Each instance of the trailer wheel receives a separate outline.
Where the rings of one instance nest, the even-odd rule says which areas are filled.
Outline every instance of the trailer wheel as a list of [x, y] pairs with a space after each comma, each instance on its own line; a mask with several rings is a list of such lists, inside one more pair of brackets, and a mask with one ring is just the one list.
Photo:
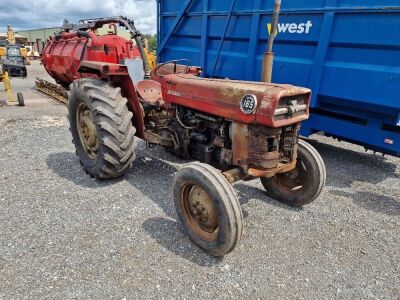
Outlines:
[[274, 199], [291, 206], [298, 207], [308, 204], [315, 200], [321, 193], [326, 181], [326, 172], [325, 165], [322, 158], [315, 148], [308, 143], [302, 140], [299, 141], [298, 158], [296, 169], [290, 172], [277, 175], [271, 178], [261, 178], [261, 182], [266, 190], [267, 195]]
[[85, 171], [93, 177], [101, 179], [115, 178], [121, 176], [131, 165], [135, 158], [136, 143], [134, 137], [136, 131], [131, 122], [133, 114], [128, 110], [126, 98], [122, 97], [120, 88], [96, 79], [81, 79], [73, 82], [69, 95], [69, 103], [68, 103], [70, 127], [77, 154]]
[[18, 92], [17, 95], [18, 105], [21, 106], [25, 106], [24, 102], [24, 98], [22, 93], [20, 92]]
[[176, 210], [185, 230], [192, 241], [207, 253], [214, 256], [221, 256], [229, 253], [234, 250], [241, 238], [243, 222], [242, 211], [238, 200], [232, 187], [222, 174], [214, 168], [206, 164], [200, 163], [191, 163], [179, 170], [174, 179], [173, 196]]

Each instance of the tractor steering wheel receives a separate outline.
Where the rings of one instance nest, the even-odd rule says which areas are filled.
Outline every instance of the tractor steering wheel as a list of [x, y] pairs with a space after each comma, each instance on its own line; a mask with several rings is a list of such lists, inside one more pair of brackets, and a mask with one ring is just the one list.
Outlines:
[[[158, 73], [159, 69], [163, 67], [168, 64], [174, 64], [173, 73], [173, 74], [177, 74], [177, 67], [178, 63], [183, 62], [187, 62], [186, 67], [183, 73], [186, 73], [190, 66], [190, 60], [186, 59], [179, 59], [177, 60], [171, 60], [166, 62], [159, 65], [158, 65], [154, 71], [154, 74], [157, 76], [162, 77], [165, 75], [159, 75]], [[182, 65], [184, 65], [183, 63]]]

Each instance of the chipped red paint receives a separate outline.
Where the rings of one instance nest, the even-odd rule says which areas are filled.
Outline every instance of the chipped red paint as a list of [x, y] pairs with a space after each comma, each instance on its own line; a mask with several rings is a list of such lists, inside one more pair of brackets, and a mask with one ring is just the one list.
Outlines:
[[65, 31], [58, 39], [51, 37], [47, 42], [42, 52], [42, 61], [46, 70], [58, 83], [69, 84], [76, 79], [86, 77], [93, 77], [93, 74], [79, 73], [78, 69], [82, 61], [95, 62], [99, 62], [115, 64], [119, 64], [125, 59], [129, 58], [140, 57], [140, 51], [135, 47], [133, 47], [133, 43], [121, 37], [114, 35], [97, 36], [93, 33], [88, 34], [90, 38], [82, 37], [78, 37], [76, 32], [67, 33]]
[[[217, 116], [247, 124], [257, 124], [275, 128], [285, 126], [308, 119], [309, 115], [308, 108], [304, 113], [292, 118], [281, 120], [275, 120], [274, 114], [280, 100], [285, 97], [303, 95], [306, 97], [306, 104], [309, 103], [311, 92], [309, 89], [297, 87], [290, 85], [283, 85], [263, 83], [200, 78], [191, 74], [170, 74], [162, 77], [153, 76], [153, 79], [158, 81], [162, 84], [163, 90], [163, 97], [167, 103], [176, 104], [194, 109]], [[255, 113], [248, 115], [243, 113], [240, 108], [240, 102], [244, 96], [249, 94], [255, 95], [258, 100], [258, 105]]]

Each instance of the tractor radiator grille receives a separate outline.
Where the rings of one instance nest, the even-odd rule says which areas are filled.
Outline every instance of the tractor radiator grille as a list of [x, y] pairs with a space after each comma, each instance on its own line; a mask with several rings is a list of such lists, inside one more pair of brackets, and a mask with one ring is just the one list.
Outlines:
[[306, 113], [307, 113], [308, 105], [307, 101], [308, 97], [305, 95], [299, 95], [295, 97], [285, 97], [280, 100], [278, 106], [275, 111], [274, 118], [276, 120], [283, 120], [302, 115]]

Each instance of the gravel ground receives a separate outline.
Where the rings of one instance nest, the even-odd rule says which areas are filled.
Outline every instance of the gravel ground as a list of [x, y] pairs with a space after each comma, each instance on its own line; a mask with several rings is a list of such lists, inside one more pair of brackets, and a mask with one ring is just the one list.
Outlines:
[[24, 91], [27, 107], [0, 107], [0, 299], [20, 298], [95, 299], [205, 298], [334, 299], [400, 299], [400, 158], [385, 157], [363, 152], [361, 147], [318, 136], [310, 141], [322, 155], [327, 166], [328, 178], [327, 185], [321, 197], [312, 204], [301, 209], [290, 208], [274, 201], [265, 195], [259, 182], [237, 183], [235, 188], [240, 198], [245, 219], [245, 230], [240, 246], [231, 254], [219, 259], [206, 255], [189, 241], [177, 220], [171, 197], [171, 186], [174, 174], [183, 162], [158, 149], [147, 149], [143, 142], [139, 143], [138, 158], [124, 179], [102, 182], [90, 179], [81, 169], [72, 144], [66, 116], [67, 108], [38, 93], [32, 88], [35, 75], [46, 77], [40, 65], [36, 61], [29, 68], [29, 79], [13, 79], [14, 91]]

